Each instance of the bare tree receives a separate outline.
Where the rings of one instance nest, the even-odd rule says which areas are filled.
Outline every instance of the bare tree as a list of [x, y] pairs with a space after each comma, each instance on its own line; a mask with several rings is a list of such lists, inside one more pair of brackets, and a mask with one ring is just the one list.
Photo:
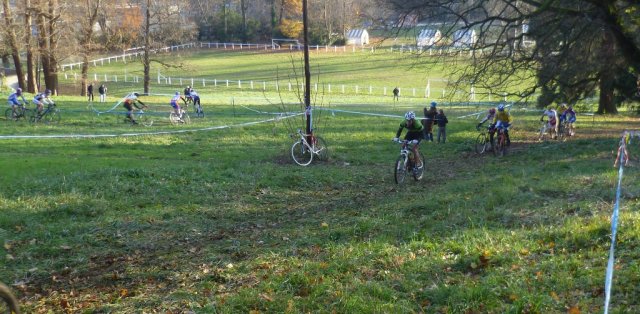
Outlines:
[[82, 79], [81, 88], [81, 94], [82, 96], [86, 95], [88, 71], [89, 67], [89, 58], [93, 51], [94, 27], [98, 18], [99, 10], [102, 4], [101, 0], [85, 0], [81, 9], [83, 14], [81, 16], [83, 17], [80, 22], [80, 28], [78, 42], [79, 40], [79, 45], [82, 51], [82, 66], [81, 75]]
[[[597, 87], [601, 94], [598, 112], [617, 113], [612, 94], [617, 89], [616, 78], [619, 71], [640, 73], [640, 43], [638, 32], [637, 3], [630, 0], [560, 0], [556, 1], [520, 0], [460, 1], [448, 0], [380, 0], [385, 4], [390, 4], [401, 23], [416, 19], [440, 25], [444, 36], [449, 38], [453, 45], [465, 50], [466, 60], [448, 57], [448, 62], [468, 64], [451, 73], [451, 81], [455, 89], [472, 84], [492, 93], [512, 91], [508, 93], [526, 100], [542, 90], [544, 96], [537, 100], [540, 106], [553, 101], [575, 101], [591, 96]], [[477, 41], [466, 42], [459, 31], [467, 32], [476, 31]], [[535, 83], [528, 87], [521, 86], [523, 81]]]
[[27, 70], [27, 91], [31, 93], [37, 93], [36, 70], [36, 56], [34, 51], [32, 31], [33, 31], [32, 17], [31, 4], [31, 0], [24, 0], [24, 8], [25, 36], [25, 42]]
[[9, 46], [14, 63], [18, 80], [18, 84], [20, 88], [25, 88], [24, 73], [23, 73], [20, 55], [20, 48], [17, 41], [16, 36], [15, 30], [16, 26], [14, 22], [13, 15], [11, 12], [11, 8], [9, 5], [9, 0], [2, 0], [3, 7], [6, 26], [5, 31], [5, 35], [7, 38]]

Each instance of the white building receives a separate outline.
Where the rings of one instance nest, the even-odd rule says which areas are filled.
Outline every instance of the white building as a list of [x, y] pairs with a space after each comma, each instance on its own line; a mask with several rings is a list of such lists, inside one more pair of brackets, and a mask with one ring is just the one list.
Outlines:
[[453, 37], [453, 46], [456, 47], [470, 47], [474, 45], [477, 41], [477, 36], [475, 30], [469, 29], [462, 29], [454, 32]]
[[359, 46], [368, 45], [369, 43], [369, 35], [366, 29], [352, 29], [348, 31], [347, 32], [345, 36], [347, 46], [348, 45], [355, 45]]
[[423, 29], [419, 34], [416, 39], [417, 45], [419, 47], [432, 46], [439, 42], [442, 38], [442, 34], [441, 34], [440, 30], [427, 29]]

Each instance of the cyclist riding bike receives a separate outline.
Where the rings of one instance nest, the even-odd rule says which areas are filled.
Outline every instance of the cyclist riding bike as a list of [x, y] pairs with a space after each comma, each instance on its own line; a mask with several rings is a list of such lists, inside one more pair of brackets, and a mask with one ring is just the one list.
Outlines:
[[418, 148], [420, 141], [424, 138], [423, 133], [424, 128], [420, 121], [416, 119], [416, 114], [412, 111], [410, 111], [405, 114], [404, 119], [400, 124], [399, 128], [393, 141], [398, 141], [403, 129], [407, 128], [407, 132], [404, 139], [408, 141], [418, 141], [412, 148], [413, 154], [413, 162], [418, 168], [422, 167], [422, 162], [419, 158], [419, 152]]
[[557, 112], [552, 105], [551, 105], [547, 107], [547, 108], [543, 113], [543, 114], [540, 119], [541, 122], [544, 121], [544, 116], [548, 116], [547, 127], [547, 128], [551, 133], [553, 129], [553, 132], [552, 139], [556, 137], [558, 132], [558, 114]]
[[52, 93], [50, 89], [46, 89], [45, 92], [41, 93], [35, 95], [32, 102], [37, 106], [37, 113], [38, 117], [40, 117], [43, 111], [44, 106], [45, 104], [50, 105], [54, 105], [54, 101], [49, 97]]
[[492, 128], [494, 127], [493, 123], [492, 123], [495, 117], [496, 113], [496, 109], [494, 108], [490, 108], [488, 111], [488, 112], [484, 119], [480, 121], [476, 127], [476, 129], [478, 129], [487, 121], [491, 121], [489, 127]]
[[146, 108], [146, 106], [143, 102], [138, 99], [139, 93], [132, 93], [127, 96], [124, 101], [124, 106], [127, 110], [127, 114], [126, 117], [130, 120], [132, 124], [138, 124], [133, 117], [133, 107], [137, 108], [138, 109]]
[[192, 95], [190, 94], [194, 91], [193, 90], [190, 86], [188, 86], [184, 89], [183, 93], [184, 92], [185, 101], [192, 99]]
[[192, 89], [190, 93], [190, 97], [191, 97], [193, 101], [193, 105], [195, 106], [200, 105], [200, 98], [196, 91]]
[[175, 115], [181, 118], [182, 120], [181, 109], [179, 102], [180, 100], [185, 101], [180, 95], [180, 92], [175, 92], [175, 94], [173, 98], [171, 99], [170, 103], [173, 108], [174, 108]]
[[[569, 129], [569, 136], [574, 136], [575, 132], [574, 124], [576, 120], [576, 114], [574, 110], [573, 109], [572, 105], [569, 105], [567, 109], [563, 111], [561, 115], [560, 116], [560, 123], [562, 123], [566, 121], [566, 125]], [[564, 107], [567, 104], [563, 104]]]
[[[15, 92], [10, 95], [8, 99], [8, 104], [12, 109], [12, 117], [16, 117], [16, 111], [17, 107], [21, 107], [26, 106], [27, 102], [22, 93], [22, 89], [17, 87], [16, 92]], [[19, 97], [23, 98], [22, 99], [22, 103], [21, 104], [18, 98]]]
[[[497, 108], [497, 112], [494, 118], [493, 123], [496, 129], [500, 130], [501, 128], [504, 132], [506, 137], [507, 146], [510, 146], [509, 126], [511, 126], [512, 118], [507, 110], [505, 112], [505, 104], [499, 104]], [[491, 139], [491, 140], [493, 144], [493, 140]]]

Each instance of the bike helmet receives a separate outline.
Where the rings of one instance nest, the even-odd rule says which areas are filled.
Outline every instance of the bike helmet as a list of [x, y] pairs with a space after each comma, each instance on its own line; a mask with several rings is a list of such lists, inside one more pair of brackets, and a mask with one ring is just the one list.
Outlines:
[[177, 96], [181, 95], [180, 94], [180, 92], [176, 91], [175, 94]]
[[496, 110], [495, 108], [490, 108], [489, 111], [490, 114], [495, 114]]
[[49, 89], [46, 89], [45, 92], [46, 95], [51, 95], [52, 93], [53, 92]]
[[437, 105], [438, 104], [434, 101], [432, 101], [430, 105], [430, 106], [435, 108]]
[[416, 116], [414, 112], [412, 111], [410, 111], [406, 113], [404, 117], [405, 117], [405, 120], [410, 120], [415, 119]]
[[567, 104], [566, 103], [562, 103], [561, 106], [561, 108], [565, 108], [566, 109], [567, 108]]
[[16, 90], [16, 94], [19, 95], [23, 94], [22, 93], [22, 89], [21, 88], [17, 88]]
[[503, 104], [499, 104], [497, 108], [499, 112], [500, 111], [504, 111], [505, 107], [505, 105]]

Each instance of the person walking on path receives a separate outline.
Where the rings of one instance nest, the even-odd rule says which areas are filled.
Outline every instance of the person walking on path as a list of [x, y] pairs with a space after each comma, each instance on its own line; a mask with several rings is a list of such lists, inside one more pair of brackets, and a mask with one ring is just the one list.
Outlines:
[[100, 102], [104, 102], [106, 101], [106, 97], [107, 87], [103, 84], [101, 84], [98, 89], [98, 90], [100, 97]]
[[87, 92], [88, 100], [89, 102], [93, 102], [94, 98], [93, 89], [93, 83], [90, 83], [87, 87]]
[[440, 143], [442, 139], [442, 143], [446, 143], [446, 125], [448, 122], [448, 120], [444, 113], [442, 109], [439, 109], [438, 113], [435, 117], [436, 122], [438, 126], [437, 138], [437, 142]]
[[399, 101], [399, 92], [400, 92], [398, 87], [395, 87], [393, 90], [393, 100], [395, 101]]

